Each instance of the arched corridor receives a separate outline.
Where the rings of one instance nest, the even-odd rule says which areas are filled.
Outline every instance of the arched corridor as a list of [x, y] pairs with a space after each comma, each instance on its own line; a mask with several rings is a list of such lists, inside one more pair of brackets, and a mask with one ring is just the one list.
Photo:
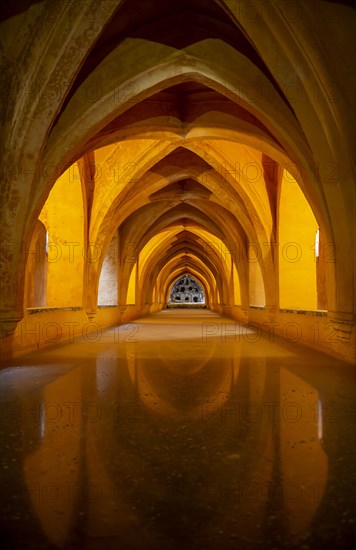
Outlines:
[[[126, 463], [132, 458], [139, 482], [149, 474], [156, 512], [164, 515], [160, 528], [135, 535], [135, 525], [146, 525], [147, 492], [140, 512], [131, 512], [125, 488], [117, 486], [126, 503], [116, 502], [107, 517], [86, 498], [74, 505], [84, 516], [75, 520], [70, 508], [52, 510], [32, 501], [27, 475], [41, 476], [39, 462], [52, 463], [47, 424], [39, 416], [34, 446], [26, 447], [22, 480], [38, 541], [69, 549], [81, 546], [80, 532], [87, 549], [100, 547], [106, 520], [111, 517], [106, 535], [114, 547], [121, 537], [129, 548], [156, 548], [159, 541], [169, 549], [179, 543], [173, 536], [173, 517], [190, 545], [195, 520], [204, 531], [196, 542], [201, 548], [232, 547], [235, 539], [248, 548], [258, 548], [265, 537], [277, 546], [279, 534], [287, 544], [301, 544], [310, 530], [312, 547], [322, 547], [322, 527], [332, 515], [334, 494], [326, 464], [336, 464], [334, 429], [297, 425], [285, 443], [285, 425], [269, 433], [264, 415], [250, 440], [245, 418], [235, 434], [207, 433], [194, 415], [208, 402], [208, 417], [217, 415], [216, 395], [237, 404], [263, 396], [282, 407], [295, 380], [300, 405], [308, 394], [317, 419], [329, 407], [333, 384], [340, 388], [340, 407], [351, 383], [351, 365], [356, 365], [355, 162], [355, 8], [350, 0], [79, 0], [15, 0], [0, 7], [1, 162], [0, 167], [0, 343], [5, 392], [14, 390], [15, 407], [33, 390], [40, 407], [55, 395], [79, 402], [125, 395], [142, 402], [135, 432], [149, 463], [135, 455], [128, 431], [121, 435], [125, 450], [118, 451], [110, 425], [104, 422], [102, 442], [87, 417], [77, 432], [53, 431], [53, 444], [60, 454], [70, 447], [81, 464], [73, 466], [73, 475], [60, 466], [57, 474], [66, 483], [95, 470], [103, 487], [111, 485], [112, 475], [99, 457], [102, 446]], [[191, 445], [200, 469], [224, 486], [234, 467], [214, 466], [215, 451], [231, 456], [232, 466], [244, 452], [247, 481], [255, 484], [254, 474], [273, 481], [284, 473], [293, 484], [291, 468], [295, 441], [318, 441], [309, 474], [323, 476], [323, 499], [305, 508], [288, 507], [279, 493], [262, 504], [279, 525], [269, 521], [258, 502], [234, 531], [227, 527], [233, 519], [222, 504], [193, 501], [191, 519], [185, 494], [162, 512], [169, 499], [167, 486], [180, 487], [178, 474], [187, 477], [187, 490], [196, 495], [198, 474], [176, 466], [177, 476], [157, 485], [154, 467], [165, 477], [164, 449], [186, 461], [182, 434], [165, 448], [163, 432], [172, 439], [185, 418], [195, 424], [186, 442], [207, 438], [213, 450], [208, 460]], [[344, 543], [351, 533], [348, 523], [342, 531]], [[344, 479], [337, 464], [334, 479]], [[298, 459], [309, 472], [302, 452]], [[237, 440], [246, 436], [246, 450]], [[10, 524], [10, 542], [17, 525]], [[251, 459], [252, 440], [258, 451]], [[26, 446], [27, 430], [19, 439]], [[37, 380], [46, 397], [33, 385]], [[260, 524], [262, 536], [252, 530]], [[343, 441], [345, 453], [353, 450]], [[295, 483], [303, 482], [297, 471]]]
[[[2, 20], [3, 75], [6, 94], [2, 156], [1, 342], [3, 358], [19, 355], [83, 333], [83, 329], [96, 331], [164, 308], [171, 283], [187, 271], [202, 283], [209, 309], [284, 335], [288, 326], [296, 323], [300, 343], [354, 363], [355, 359], [355, 195], [353, 151], [354, 122], [351, 117], [356, 77], [349, 67], [352, 61], [354, 12], [346, 3], [319, 2], [275, 2], [216, 0], [184, 0], [176, 4], [155, 0], [137, 8], [130, 0], [81, 1], [75, 2], [27, 2], [27, 7], [6, 6]], [[46, 335], [48, 323], [52, 326], [51, 336]], [[33, 339], [22, 336], [32, 331]]]

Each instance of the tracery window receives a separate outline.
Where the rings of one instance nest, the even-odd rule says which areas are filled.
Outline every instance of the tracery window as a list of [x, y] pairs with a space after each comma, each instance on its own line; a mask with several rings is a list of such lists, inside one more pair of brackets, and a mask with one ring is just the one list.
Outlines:
[[192, 276], [188, 274], [184, 274], [181, 278], [176, 281], [171, 290], [169, 298], [169, 303], [180, 303], [195, 304], [193, 303], [204, 304], [205, 302], [205, 298], [203, 289], [199, 283]]

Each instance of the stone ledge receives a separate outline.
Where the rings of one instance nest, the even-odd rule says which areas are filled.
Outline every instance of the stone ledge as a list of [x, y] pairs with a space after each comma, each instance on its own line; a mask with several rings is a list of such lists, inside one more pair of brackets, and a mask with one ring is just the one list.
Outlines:
[[282, 308], [278, 311], [281, 313], [289, 313], [301, 315], [309, 315], [314, 316], [327, 317], [328, 313], [326, 310], [300, 310], [294, 309]]
[[68, 306], [66, 307], [47, 307], [31, 308], [27, 308], [27, 311], [30, 315], [40, 313], [58, 311], [82, 311], [84, 307], [78, 306]]
[[166, 308], [169, 309], [207, 309], [207, 305], [205, 304], [201, 304], [195, 303], [191, 304], [187, 304], [181, 303], [183, 304], [167, 304]]

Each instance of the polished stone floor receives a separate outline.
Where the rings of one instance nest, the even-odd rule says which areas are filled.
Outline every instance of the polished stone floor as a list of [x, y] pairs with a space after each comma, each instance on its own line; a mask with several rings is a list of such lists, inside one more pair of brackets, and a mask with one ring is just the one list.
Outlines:
[[1, 507], [2, 549], [94, 549], [153, 550], [160, 549], [233, 550], [300, 548], [304, 550], [351, 548], [355, 535], [355, 372], [352, 366], [293, 344], [245, 329], [206, 310], [167, 310], [127, 325], [12, 360], [1, 370]]

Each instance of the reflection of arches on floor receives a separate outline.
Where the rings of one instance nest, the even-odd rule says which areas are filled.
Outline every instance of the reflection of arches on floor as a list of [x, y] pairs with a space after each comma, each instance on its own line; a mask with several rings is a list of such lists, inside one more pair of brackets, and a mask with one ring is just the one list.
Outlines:
[[43, 307], [47, 305], [47, 277], [48, 255], [48, 234], [45, 225], [39, 220], [38, 220], [35, 227], [28, 255], [26, 270], [26, 293], [27, 307]]
[[[164, 416], [171, 415], [178, 418], [202, 419], [202, 413], [212, 415], [223, 406], [234, 387], [239, 375], [240, 363], [240, 357], [219, 357], [219, 369], [215, 369], [213, 358], [216, 343], [212, 339], [211, 346], [202, 348], [204, 359], [196, 365], [189, 361], [188, 371], [184, 373], [184, 377], [191, 376], [193, 388], [199, 388], [199, 394], [195, 394], [185, 406], [180, 402], [175, 400], [169, 390], [182, 380], [182, 363], [178, 360], [179, 352], [176, 359], [172, 359], [170, 351], [172, 347], [171, 341], [160, 341], [157, 349], [159, 356], [157, 360], [158, 370], [149, 369], [145, 360], [127, 352], [127, 364], [131, 380], [137, 389], [140, 400], [144, 407], [156, 414]], [[203, 385], [194, 383], [195, 377], [200, 376], [202, 371], [208, 372], [204, 379], [209, 382]], [[163, 366], [166, 372], [165, 380], [173, 382], [172, 386], [163, 382], [156, 375]], [[202, 410], [201, 395], [204, 395], [203, 402], [210, 405]], [[213, 378], [214, 383], [210, 384]]]
[[205, 298], [204, 291], [200, 284], [194, 277], [187, 273], [175, 281], [173, 285], [169, 295], [169, 304], [180, 304], [184, 303], [189, 304], [205, 304]]

